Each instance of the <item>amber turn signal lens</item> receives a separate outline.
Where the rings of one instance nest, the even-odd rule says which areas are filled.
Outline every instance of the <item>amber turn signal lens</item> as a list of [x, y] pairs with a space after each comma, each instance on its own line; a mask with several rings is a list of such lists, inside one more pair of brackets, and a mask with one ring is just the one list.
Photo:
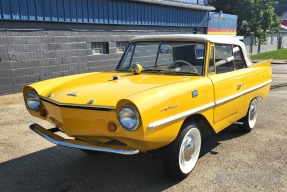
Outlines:
[[108, 130], [111, 132], [115, 132], [117, 129], [117, 125], [113, 122], [109, 122], [108, 125]]

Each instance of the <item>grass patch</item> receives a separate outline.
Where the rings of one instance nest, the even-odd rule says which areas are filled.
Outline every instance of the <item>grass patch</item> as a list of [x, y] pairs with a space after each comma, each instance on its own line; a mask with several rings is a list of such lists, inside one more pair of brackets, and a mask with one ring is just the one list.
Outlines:
[[262, 53], [255, 55], [250, 55], [251, 59], [254, 60], [264, 60], [268, 59], [281, 60], [287, 60], [287, 49], [282, 49], [274, 51], [273, 51]]

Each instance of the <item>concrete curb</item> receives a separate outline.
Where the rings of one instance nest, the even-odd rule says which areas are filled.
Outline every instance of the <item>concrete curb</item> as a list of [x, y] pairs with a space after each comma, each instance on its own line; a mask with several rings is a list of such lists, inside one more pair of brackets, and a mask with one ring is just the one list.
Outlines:
[[[272, 64], [287, 64], [287, 60], [274, 60], [273, 59]], [[253, 63], [256, 63], [262, 61], [264, 60], [252, 60]]]
[[287, 60], [274, 60], [273, 59], [272, 64], [287, 64]]

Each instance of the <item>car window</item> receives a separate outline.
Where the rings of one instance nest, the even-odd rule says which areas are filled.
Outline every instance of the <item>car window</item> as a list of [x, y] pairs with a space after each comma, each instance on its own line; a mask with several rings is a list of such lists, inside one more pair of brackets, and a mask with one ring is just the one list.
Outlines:
[[132, 60], [132, 63], [135, 64], [140, 64], [143, 68], [147, 68], [155, 66], [156, 59], [159, 45], [158, 43], [156, 44], [137, 44], [136, 47]]
[[159, 51], [157, 62], [157, 66], [168, 65], [170, 65], [173, 61], [173, 49], [171, 45], [166, 43], [162, 43], [160, 46]]
[[245, 68], [246, 65], [245, 62], [242, 51], [241, 50], [239, 47], [240, 46], [234, 46], [233, 49], [234, 61], [234, 65], [236, 70], [240, 69]]
[[123, 60], [122, 67], [124, 69], [129, 69], [130, 65], [131, 56], [133, 52], [134, 49], [134, 45], [131, 44], [128, 48], [125, 55]]
[[195, 51], [196, 59], [203, 59], [204, 57], [205, 50], [205, 46], [202, 44], [196, 44], [195, 47]]
[[232, 45], [220, 44], [215, 44], [215, 60], [216, 72], [217, 74], [224, 73], [232, 71], [234, 71], [234, 60], [233, 51], [233, 47]]
[[136, 42], [132, 43], [126, 51], [121, 61], [117, 67], [117, 70], [126, 71], [130, 71], [132, 66], [135, 64], [138, 64], [142, 66], [142, 73], [156, 73], [175, 74], [179, 74], [202, 75], [204, 70], [205, 58], [206, 50], [206, 44], [202, 42], [192, 42], [183, 41], [185, 42], [175, 41], [165, 41], [163, 42]]

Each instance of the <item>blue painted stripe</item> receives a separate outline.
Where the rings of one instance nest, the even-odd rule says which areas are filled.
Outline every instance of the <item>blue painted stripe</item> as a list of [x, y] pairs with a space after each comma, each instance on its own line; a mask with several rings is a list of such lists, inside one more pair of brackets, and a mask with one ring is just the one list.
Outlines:
[[220, 19], [219, 17], [218, 19], [218, 13], [214, 13], [212, 12], [210, 13], [211, 19], [209, 19], [208, 28], [213, 29], [218, 29], [219, 32], [220, 30], [221, 29], [235, 31], [236, 31], [237, 27], [237, 17], [236, 15], [224, 14], [224, 17]]

